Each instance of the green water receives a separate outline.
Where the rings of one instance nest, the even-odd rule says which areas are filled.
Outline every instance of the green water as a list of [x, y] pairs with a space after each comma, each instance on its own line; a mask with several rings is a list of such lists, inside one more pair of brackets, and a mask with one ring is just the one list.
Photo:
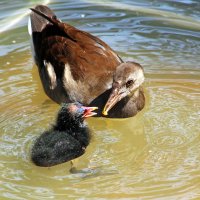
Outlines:
[[123, 199], [200, 199], [200, 116], [200, 2], [195, 0], [137, 1], [126, 0], [122, 1], [67, 1], [61, 0], [49, 2], [49, 5], [62, 20], [99, 37], [115, 49], [124, 60], [133, 60], [143, 65], [146, 79], [144, 84], [145, 94], [147, 99], [145, 109], [133, 118], [117, 120], [98, 118], [89, 119], [88, 123], [93, 135], [91, 143], [86, 152], [79, 160], [78, 167], [81, 173], [69, 174], [70, 164], [68, 163], [49, 168], [41, 168], [32, 164], [30, 160], [30, 148], [35, 138], [53, 123], [59, 106], [50, 100], [44, 93], [38, 76], [37, 67], [33, 64], [30, 47], [30, 39], [27, 32], [28, 8], [33, 6], [40, 1], [0, 1], [0, 116], [0, 199], [31, 199]]

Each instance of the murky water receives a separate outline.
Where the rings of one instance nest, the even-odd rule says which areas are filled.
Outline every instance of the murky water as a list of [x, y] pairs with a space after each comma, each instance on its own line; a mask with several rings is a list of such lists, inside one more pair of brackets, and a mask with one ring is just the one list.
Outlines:
[[41, 86], [36, 67], [33, 63], [30, 50], [29, 37], [27, 31], [27, 16], [24, 16], [29, 8], [39, 1], [28, 2], [23, 0], [9, 1], [1, 0], [0, 5], [0, 66], [0, 131], [0, 199], [61, 199], [191, 199], [200, 199], [200, 68], [200, 2], [196, 0], [171, 0], [161, 1], [157, 0], [125, 1], [86, 1], [67, 1], [61, 0], [49, 3], [49, 5], [61, 19], [98, 36], [106, 42], [122, 56], [124, 60], [134, 60], [144, 65], [146, 80], [144, 87], [147, 100], [145, 109], [135, 117], [129, 119], [115, 120], [100, 118], [87, 120], [92, 130], [93, 138], [86, 152], [79, 160], [78, 167], [81, 173], [69, 174], [70, 163], [48, 168], [35, 167], [30, 161], [30, 148], [34, 139], [53, 123], [59, 106], [46, 97]]

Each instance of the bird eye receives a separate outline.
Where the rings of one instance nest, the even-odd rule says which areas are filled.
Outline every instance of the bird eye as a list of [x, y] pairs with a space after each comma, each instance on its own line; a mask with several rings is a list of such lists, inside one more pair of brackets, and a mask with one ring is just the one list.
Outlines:
[[134, 82], [133, 80], [129, 80], [126, 82], [126, 86], [127, 88], [131, 86]]

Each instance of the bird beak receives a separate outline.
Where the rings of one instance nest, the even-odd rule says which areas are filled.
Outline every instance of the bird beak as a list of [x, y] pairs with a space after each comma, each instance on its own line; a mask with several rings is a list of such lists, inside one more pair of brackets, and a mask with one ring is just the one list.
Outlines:
[[96, 115], [97, 113], [91, 111], [97, 110], [95, 109], [98, 109], [98, 107], [87, 107], [83, 106], [82, 109], [83, 107], [84, 111], [83, 117], [86, 118]]
[[119, 88], [114, 88], [116, 89], [113, 89], [108, 100], [105, 105], [103, 110], [102, 114], [106, 116], [107, 114], [108, 116], [108, 111], [118, 102], [123, 98], [126, 96], [126, 91], [123, 90]]

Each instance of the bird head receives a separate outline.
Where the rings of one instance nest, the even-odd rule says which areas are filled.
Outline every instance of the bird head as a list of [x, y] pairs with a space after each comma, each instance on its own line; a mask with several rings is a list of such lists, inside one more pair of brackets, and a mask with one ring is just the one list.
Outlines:
[[73, 102], [75, 103], [71, 103], [65, 104], [65, 106], [69, 113], [75, 117], [80, 118], [87, 118], [95, 115], [98, 113], [92, 112], [97, 109], [99, 108], [97, 107], [88, 107], [84, 106], [78, 102]]
[[125, 97], [130, 96], [132, 96], [135, 92], [140, 86], [144, 81], [144, 72], [142, 67], [140, 64], [132, 62], [127, 62], [121, 64], [117, 67], [113, 77], [113, 82], [112, 86], [111, 93], [105, 105], [102, 113], [104, 114], [102, 115], [108, 115], [108, 111], [122, 99]]
[[72, 102], [74, 103], [63, 103], [61, 108], [59, 112], [58, 112], [56, 124], [54, 128], [55, 129], [61, 131], [65, 131], [65, 130], [70, 128], [73, 129], [75, 128], [76, 129], [78, 128], [84, 124], [84, 119], [93, 116], [97, 114], [94, 112], [92, 112], [98, 108], [96, 107], [86, 107], [81, 104], [77, 102]]

